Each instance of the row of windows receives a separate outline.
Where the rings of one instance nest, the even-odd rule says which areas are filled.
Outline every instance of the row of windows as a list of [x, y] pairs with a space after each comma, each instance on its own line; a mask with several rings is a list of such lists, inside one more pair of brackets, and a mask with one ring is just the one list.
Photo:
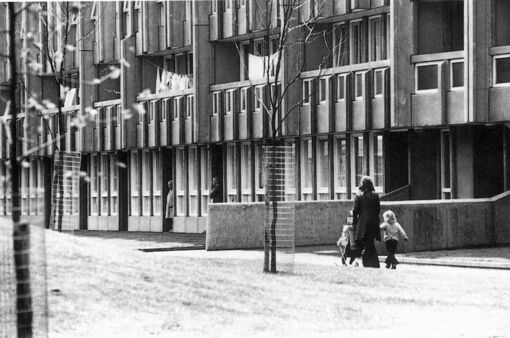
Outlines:
[[90, 215], [101, 215], [103, 216], [118, 215], [119, 207], [119, 198], [118, 194], [119, 180], [118, 169], [120, 164], [118, 162], [116, 157], [112, 155], [97, 155], [93, 154], [90, 158], [89, 167], [90, 193]]
[[[417, 91], [430, 90], [434, 90], [439, 88], [439, 62], [429, 62], [416, 64], [415, 71], [415, 87]], [[510, 85], [510, 55], [498, 55], [493, 57], [493, 72], [492, 76], [493, 82], [493, 86], [506, 86]], [[456, 60], [449, 60], [448, 74], [447, 78], [450, 89], [460, 88], [464, 87], [464, 59], [458, 59]]]
[[389, 14], [384, 14], [366, 18], [353, 20], [347, 23], [343, 22], [334, 25], [333, 30], [334, 47], [333, 52], [333, 66], [335, 67], [381, 60], [387, 59], [389, 54], [390, 30], [390, 19]]
[[[33, 160], [23, 165], [20, 171], [21, 214], [26, 215], [44, 215], [44, 169], [42, 163], [37, 160]], [[0, 215], [10, 215], [12, 211], [12, 206], [9, 175], [6, 163], [2, 161], [0, 164]], [[64, 209], [64, 214], [71, 214], [72, 210]]]
[[[318, 79], [317, 87], [314, 87], [314, 79], [307, 79], [303, 80], [302, 95], [302, 99], [303, 105], [308, 105], [311, 101], [311, 97], [316, 91], [319, 104], [321, 103], [330, 101], [330, 91], [329, 87], [331, 84], [330, 77], [322, 77]], [[381, 69], [374, 69], [372, 73], [371, 86], [371, 97], [380, 97], [384, 95], [385, 77], [385, 72], [387, 68]], [[348, 74], [339, 74], [333, 76], [336, 81], [335, 95], [332, 99], [338, 102], [346, 99], [347, 93], [347, 88]], [[367, 71], [353, 73], [354, 79], [353, 98], [356, 100], [362, 99], [365, 95], [365, 81]]]

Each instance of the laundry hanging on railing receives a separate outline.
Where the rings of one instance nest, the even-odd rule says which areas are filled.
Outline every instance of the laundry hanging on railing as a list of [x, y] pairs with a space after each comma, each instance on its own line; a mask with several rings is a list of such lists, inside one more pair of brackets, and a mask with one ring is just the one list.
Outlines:
[[192, 76], [173, 73], [165, 70], [163, 70], [160, 75], [159, 67], [156, 76], [156, 93], [163, 92], [175, 91], [184, 90], [188, 89], [193, 88], [193, 80]]
[[253, 80], [265, 78], [267, 75], [269, 70], [269, 77], [275, 76], [276, 68], [277, 63], [279, 58], [279, 52], [272, 54], [268, 56], [257, 56], [252, 54], [248, 54], [248, 75], [250, 80]]

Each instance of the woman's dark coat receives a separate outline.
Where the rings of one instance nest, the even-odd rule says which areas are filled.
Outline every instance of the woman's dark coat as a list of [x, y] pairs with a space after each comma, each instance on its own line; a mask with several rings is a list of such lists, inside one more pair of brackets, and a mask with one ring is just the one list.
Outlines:
[[381, 241], [379, 223], [380, 203], [378, 194], [374, 192], [366, 192], [362, 194], [357, 194], [355, 197], [353, 213], [353, 222], [357, 227], [355, 241], [368, 240], [375, 240]]

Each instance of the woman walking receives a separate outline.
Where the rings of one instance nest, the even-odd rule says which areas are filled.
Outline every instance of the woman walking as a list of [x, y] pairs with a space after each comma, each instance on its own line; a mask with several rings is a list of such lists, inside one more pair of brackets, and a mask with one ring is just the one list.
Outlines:
[[358, 253], [358, 259], [362, 256], [363, 266], [380, 268], [377, 252], [375, 248], [374, 240], [381, 241], [381, 237], [379, 225], [380, 202], [378, 194], [375, 191], [371, 178], [367, 176], [363, 176], [360, 183], [359, 189], [359, 193], [355, 196], [353, 212], [353, 222], [357, 227], [355, 240]]

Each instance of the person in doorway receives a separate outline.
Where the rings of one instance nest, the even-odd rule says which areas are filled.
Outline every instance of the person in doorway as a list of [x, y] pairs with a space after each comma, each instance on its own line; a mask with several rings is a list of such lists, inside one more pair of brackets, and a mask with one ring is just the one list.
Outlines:
[[363, 176], [360, 181], [359, 192], [355, 197], [353, 212], [353, 222], [356, 226], [356, 232], [355, 241], [358, 252], [358, 264], [361, 257], [363, 266], [379, 268], [380, 266], [374, 240], [381, 241], [381, 237], [379, 225], [380, 202], [378, 194], [375, 191], [371, 178], [367, 176]]
[[173, 182], [171, 179], [168, 183], [169, 192], [168, 192], [166, 200], [165, 222], [166, 231], [172, 231], [173, 229], [174, 206], [174, 189]]
[[405, 241], [409, 240], [405, 232], [402, 227], [397, 221], [395, 214], [391, 210], [387, 210], [383, 215], [384, 222], [379, 226], [383, 231], [383, 237], [388, 254], [385, 262], [386, 264], [386, 268], [396, 269], [398, 262], [395, 257], [395, 253], [399, 242], [399, 238], [402, 237]]
[[212, 203], [221, 203], [223, 198], [222, 187], [217, 177], [213, 177], [212, 180], [212, 184], [210, 192], [210, 199]]

